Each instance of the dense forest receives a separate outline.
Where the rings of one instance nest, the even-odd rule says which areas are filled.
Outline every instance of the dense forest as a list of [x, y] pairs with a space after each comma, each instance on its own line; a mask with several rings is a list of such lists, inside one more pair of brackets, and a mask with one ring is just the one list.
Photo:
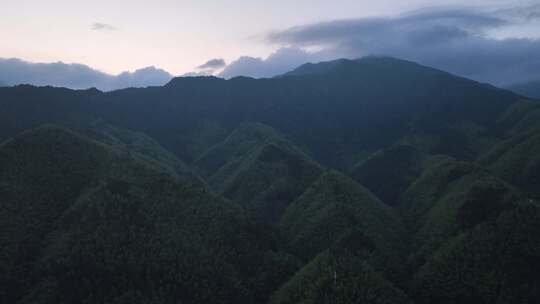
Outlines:
[[107, 92], [21, 85], [0, 88], [0, 303], [412, 303], [537, 303], [540, 294], [540, 103], [514, 93], [410, 62], [386, 57], [368, 57], [357, 60], [344, 60], [304, 65], [279, 77], [269, 79], [197, 77], [176, 78], [163, 87], [134, 88]]

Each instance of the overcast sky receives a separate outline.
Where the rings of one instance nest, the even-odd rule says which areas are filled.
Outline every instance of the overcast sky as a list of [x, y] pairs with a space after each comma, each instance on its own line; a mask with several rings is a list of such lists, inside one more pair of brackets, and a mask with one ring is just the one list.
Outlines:
[[[97, 0], [89, 1], [67, 0], [0, 0], [0, 58], [16, 58], [32, 62], [49, 62], [80, 63], [110, 74], [116, 74], [152, 66], [165, 70], [174, 75], [215, 73], [229, 64], [221, 75], [228, 76], [245, 73], [251, 76], [269, 76], [300, 62], [330, 59], [337, 57], [358, 57], [375, 53], [418, 60], [413, 54], [418, 43], [430, 46], [421, 53], [427, 64], [449, 66], [463, 63], [472, 52], [474, 61], [485, 48], [508, 48], [509, 44], [499, 45], [497, 41], [519, 38], [514, 45], [525, 50], [512, 56], [525, 56], [536, 49], [536, 38], [540, 38], [540, 0], [468, 0], [440, 1], [424, 0], [332, 0], [286, 0], [263, 1], [259, 0], [152, 0]], [[452, 50], [456, 55], [434, 58], [435, 50], [433, 43], [442, 40], [453, 41]], [[485, 69], [471, 72], [482, 80], [482, 73], [487, 73]], [[501, 54], [494, 54], [489, 60], [501, 60]], [[441, 43], [438, 48], [445, 49], [449, 46]], [[403, 40], [401, 29], [408, 40]]]

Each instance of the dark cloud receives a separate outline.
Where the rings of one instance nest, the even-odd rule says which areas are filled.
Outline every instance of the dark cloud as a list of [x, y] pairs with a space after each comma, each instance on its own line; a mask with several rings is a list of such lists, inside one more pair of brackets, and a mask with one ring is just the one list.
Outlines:
[[222, 68], [226, 66], [226, 64], [225, 60], [220, 58], [215, 58], [217, 59], [212, 59], [201, 65], [196, 68], [199, 70], [209, 70], [209, 69], [213, 70]]
[[93, 23], [91, 27], [93, 29], [91, 30], [104, 31], [111, 31], [116, 30], [116, 27], [109, 24], [102, 23], [96, 22], [98, 23]]
[[[299, 26], [267, 34], [266, 40], [289, 50], [296, 49], [291, 55], [282, 51], [277, 52], [280, 61], [295, 62], [302, 49], [323, 49], [324, 57], [318, 52], [304, 52], [305, 61], [314, 61], [328, 57], [339, 58], [356, 58], [368, 55], [387, 55], [414, 61], [478, 80], [499, 85], [526, 81], [538, 77], [540, 73], [540, 40], [529, 38], [513, 38], [497, 39], [490, 35], [495, 31], [503, 30], [512, 26], [527, 24], [539, 14], [540, 4], [525, 8], [518, 7], [495, 10], [487, 10], [467, 8], [444, 8], [419, 10], [393, 17], [364, 18], [332, 21]], [[229, 77], [241, 73], [252, 76], [271, 76], [282, 73], [284, 64], [274, 59], [272, 54], [267, 60], [244, 57], [228, 66], [223, 74]]]
[[484, 30], [508, 25], [508, 21], [498, 17], [468, 11], [461, 9], [436, 10], [420, 10], [397, 17], [391, 17], [366, 18], [332, 21], [295, 27], [282, 31], [271, 33], [267, 36], [267, 40], [273, 43], [305, 46], [346, 44], [350, 42], [368, 44], [377, 44], [385, 40], [389, 42], [394, 41], [404, 35], [415, 34], [430, 31], [434, 34], [458, 33], [462, 36], [467, 33], [480, 33]]
[[84, 65], [78, 64], [66, 64], [61, 62], [53, 63], [32, 63], [16, 59], [0, 59], [0, 81], [8, 85], [27, 84], [31, 84], [41, 86], [47, 85], [72, 88], [77, 89], [83, 89], [93, 87], [106, 91], [130, 87], [141, 87], [162, 85], [168, 82], [173, 76], [165, 71], [151, 67], [137, 70], [134, 72], [125, 72], [116, 76], [107, 74]]

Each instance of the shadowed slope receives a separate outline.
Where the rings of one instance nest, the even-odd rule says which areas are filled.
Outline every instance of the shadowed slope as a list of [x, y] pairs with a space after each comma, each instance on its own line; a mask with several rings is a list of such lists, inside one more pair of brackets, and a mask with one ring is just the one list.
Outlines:
[[397, 145], [392, 147], [376, 152], [367, 159], [356, 165], [351, 171], [351, 176], [360, 183], [368, 188], [384, 202], [389, 205], [394, 206], [399, 205], [402, 194], [415, 179], [421, 174], [428, 155], [409, 145]]

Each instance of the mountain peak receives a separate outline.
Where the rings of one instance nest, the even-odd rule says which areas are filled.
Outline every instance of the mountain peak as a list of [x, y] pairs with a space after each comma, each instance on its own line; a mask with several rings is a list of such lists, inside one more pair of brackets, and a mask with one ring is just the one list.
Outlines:
[[[366, 56], [356, 59], [345, 59], [345, 58], [329, 61], [314, 63], [306, 63], [291, 71], [279, 77], [290, 76], [296, 76], [319, 75], [325, 74], [349, 67], [371, 66], [372, 67], [416, 67], [416, 68], [424, 66], [408, 61], [387, 56]], [[430, 68], [428, 69], [435, 70]]]

